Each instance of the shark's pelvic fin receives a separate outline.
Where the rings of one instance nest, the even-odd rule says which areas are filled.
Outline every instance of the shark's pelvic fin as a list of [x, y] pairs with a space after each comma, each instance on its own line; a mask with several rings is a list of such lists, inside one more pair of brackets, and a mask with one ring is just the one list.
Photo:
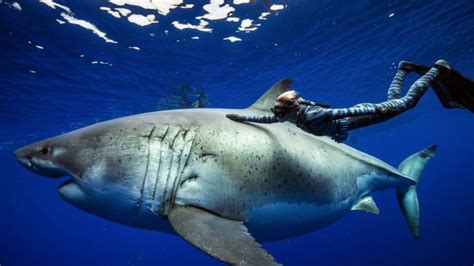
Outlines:
[[363, 211], [374, 214], [378, 215], [380, 212], [378, 208], [375, 203], [375, 202], [371, 196], [365, 196], [357, 203], [350, 209], [352, 210]]
[[281, 94], [287, 91], [291, 90], [292, 79], [282, 79], [276, 83], [259, 98], [255, 103], [248, 107], [248, 109], [253, 109], [261, 111], [270, 112], [270, 108], [272, 108], [274, 104], [277, 97]]
[[241, 221], [230, 220], [217, 215], [202, 209], [190, 206], [175, 206], [170, 212], [168, 216], [170, 222], [175, 231], [184, 239], [191, 244], [209, 255], [231, 265], [278, 265], [272, 256], [257, 243], [253, 237], [249, 234], [247, 229]]
[[419, 223], [419, 206], [416, 188], [422, 173], [429, 160], [433, 157], [436, 151], [436, 145], [433, 145], [408, 157], [400, 164], [399, 169], [402, 173], [414, 179], [417, 183], [401, 190], [397, 190], [397, 200], [410, 230], [417, 240], [420, 236]]

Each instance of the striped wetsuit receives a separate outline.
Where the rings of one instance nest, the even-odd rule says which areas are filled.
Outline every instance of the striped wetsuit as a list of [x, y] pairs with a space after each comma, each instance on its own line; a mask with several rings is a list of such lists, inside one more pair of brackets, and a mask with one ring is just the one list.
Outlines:
[[[401, 113], [414, 107], [427, 90], [440, 71], [434, 66], [424, 75], [414, 82], [405, 96], [400, 98], [402, 86], [407, 73], [405, 70], [398, 70], [389, 88], [387, 101], [375, 104], [371, 103], [367, 103], [359, 104], [349, 108], [335, 109], [303, 104], [300, 105], [300, 110], [294, 123], [303, 130], [318, 136], [330, 136], [335, 140], [339, 142], [345, 141], [348, 136], [347, 131], [375, 124], [389, 119]], [[245, 116], [244, 121], [263, 123], [271, 123], [289, 121], [284, 118], [278, 118], [272, 115], [258, 115], [256, 116]]]

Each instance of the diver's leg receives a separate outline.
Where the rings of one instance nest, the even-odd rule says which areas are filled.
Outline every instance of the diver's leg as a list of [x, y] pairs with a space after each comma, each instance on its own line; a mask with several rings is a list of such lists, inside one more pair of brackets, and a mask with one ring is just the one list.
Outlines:
[[401, 94], [401, 90], [403, 86], [404, 81], [408, 73], [415, 72], [421, 75], [426, 74], [431, 68], [426, 66], [416, 64], [406, 61], [400, 61], [398, 65], [398, 70], [389, 88], [387, 95], [387, 100], [399, 99]]
[[408, 72], [404, 70], [399, 68], [399, 69], [396, 74], [390, 85], [389, 89], [387, 93], [387, 100], [399, 99], [401, 94], [401, 90], [403, 86], [404, 81]]
[[393, 113], [398, 114], [414, 107], [426, 92], [432, 83], [439, 73], [439, 69], [436, 65], [435, 67], [431, 68], [427, 73], [414, 82], [405, 96], [399, 99], [394, 99], [384, 102], [378, 104], [374, 104], [376, 109], [382, 110], [381, 114], [388, 113]]
[[[406, 75], [406, 71], [400, 70], [397, 74], [401, 74], [394, 79], [395, 84], [389, 92], [389, 98], [392, 97], [393, 99], [377, 104], [365, 103], [356, 105], [362, 107], [366, 106], [380, 110], [378, 114], [364, 116], [344, 118], [341, 123], [343, 129], [351, 130], [383, 122], [398, 115], [403, 112], [414, 107], [426, 92], [431, 84], [439, 73], [438, 67], [433, 67], [424, 75], [417, 80], [410, 88], [406, 95], [401, 98], [395, 98], [399, 92], [397, 92], [398, 88], [403, 80], [403, 75]], [[390, 94], [391, 90], [392, 94]]]
[[372, 125], [383, 122], [396, 116], [401, 113], [414, 107], [426, 92], [439, 73], [441, 67], [435, 65], [412, 85], [407, 93], [404, 97], [399, 98], [401, 87], [407, 71], [399, 70], [392, 83], [394, 85], [389, 89], [388, 96], [389, 100], [378, 104], [364, 103], [355, 106], [362, 108], [366, 107], [379, 110], [377, 114], [372, 115], [349, 117], [343, 118], [338, 120], [338, 133], [334, 136], [336, 141], [344, 141], [347, 137], [347, 132], [351, 130]]
[[408, 72], [402, 69], [398, 71], [388, 91], [388, 100], [384, 102], [376, 104], [370, 103], [360, 103], [349, 108], [331, 109], [326, 109], [327, 113], [331, 120], [335, 120], [350, 117], [366, 116], [382, 114], [389, 112], [401, 112], [413, 107], [429, 87], [438, 73], [438, 69], [435, 66], [412, 85], [406, 97], [400, 98], [401, 90], [405, 78]]

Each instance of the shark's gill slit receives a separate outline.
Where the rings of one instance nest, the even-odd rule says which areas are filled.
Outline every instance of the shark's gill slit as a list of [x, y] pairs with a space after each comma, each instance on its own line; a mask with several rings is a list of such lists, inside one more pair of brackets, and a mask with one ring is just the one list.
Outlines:
[[156, 202], [156, 193], [158, 188], [158, 184], [160, 180], [160, 176], [161, 166], [164, 159], [163, 156], [163, 150], [164, 144], [163, 146], [164, 140], [169, 130], [169, 126], [168, 125], [164, 127], [162, 134], [160, 134], [160, 138], [158, 142], [157, 153], [158, 151], [158, 159], [157, 164], [158, 166], [156, 172], [156, 176], [153, 190], [153, 194], [152, 196], [153, 202]]
[[185, 154], [186, 146], [186, 142], [185, 136], [188, 129], [185, 129], [179, 126], [178, 131], [175, 137], [171, 146], [172, 150], [171, 165], [174, 167], [171, 167], [166, 186], [164, 196], [162, 203], [161, 213], [164, 215], [167, 215], [169, 211], [173, 206], [175, 195], [179, 182], [182, 171], [182, 166], [186, 160], [182, 156], [187, 157]]
[[141, 208], [140, 207], [143, 201], [145, 185], [147, 180], [147, 176], [149, 175], [149, 167], [151, 158], [151, 140], [155, 131], [156, 127], [156, 125], [153, 125], [152, 129], [151, 129], [149, 134], [147, 136], [147, 160], [145, 168], [145, 173], [143, 179], [142, 185], [140, 191], [140, 197], [137, 203], [137, 208]]
[[[198, 127], [193, 127], [189, 129], [188, 129], [183, 136], [184, 140], [184, 144], [183, 149], [180, 160], [178, 171], [178, 175], [174, 183], [173, 191], [171, 197], [171, 203], [173, 204], [175, 201], [178, 188], [180, 188], [182, 184], [181, 180], [185, 169], [188, 164], [188, 161], [191, 150], [193, 146], [195, 137], [198, 129], [200, 128]], [[195, 177], [196, 180], [197, 176], [197, 175]], [[177, 185], [180, 184], [179, 186]]]
[[167, 170], [167, 174], [161, 177], [165, 178], [163, 197], [162, 201], [161, 202], [160, 214], [165, 215], [166, 215], [166, 211], [168, 203], [169, 198], [168, 194], [170, 189], [170, 183], [174, 182], [171, 180], [172, 176], [173, 169], [172, 169], [173, 164], [176, 151], [175, 147], [175, 143], [181, 130], [181, 126], [176, 128], [172, 128], [177, 132], [173, 132], [171, 142], [169, 142], [167, 146], [163, 148], [167, 148], [168, 165]]

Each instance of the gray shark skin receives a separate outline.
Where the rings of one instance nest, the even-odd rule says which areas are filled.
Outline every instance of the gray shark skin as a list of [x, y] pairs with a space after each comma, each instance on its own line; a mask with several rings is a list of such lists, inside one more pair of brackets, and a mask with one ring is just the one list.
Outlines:
[[[418, 232], [418, 208], [415, 187], [424, 165], [434, 153], [434, 146], [415, 154], [405, 161], [401, 171], [375, 158], [343, 144], [339, 144], [326, 137], [318, 137], [308, 134], [289, 123], [262, 124], [238, 123], [225, 118], [226, 113], [246, 115], [264, 113], [276, 93], [290, 89], [288, 81], [282, 81], [269, 90], [253, 107], [245, 109], [186, 109], [140, 114], [100, 123], [20, 148], [15, 153], [18, 161], [28, 169], [41, 175], [56, 178], [66, 175], [72, 177], [58, 188], [59, 195], [67, 202], [81, 209], [116, 223], [177, 234], [206, 253], [230, 264], [253, 265], [274, 265], [274, 261], [251, 236], [260, 241], [269, 241], [289, 238], [314, 231], [332, 223], [352, 210], [361, 210], [378, 214], [378, 209], [370, 196], [370, 192], [391, 188], [395, 189], [410, 228]], [[195, 236], [203, 227], [216, 232], [215, 237]], [[245, 251], [236, 250], [239, 244], [250, 247]], [[406, 174], [413, 172], [415, 166], [416, 176]], [[242, 239], [235, 238], [238, 234]]]

